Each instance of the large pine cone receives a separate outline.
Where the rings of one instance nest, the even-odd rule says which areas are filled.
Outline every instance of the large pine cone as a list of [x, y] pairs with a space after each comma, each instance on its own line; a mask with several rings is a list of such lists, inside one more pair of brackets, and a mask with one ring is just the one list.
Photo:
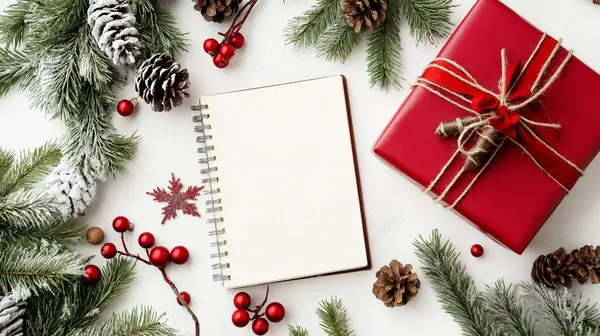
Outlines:
[[73, 167], [64, 159], [59, 165], [55, 167], [45, 180], [45, 186], [56, 201], [60, 206], [60, 210], [63, 215], [67, 217], [74, 218], [82, 215], [93, 200], [96, 190], [97, 181], [100, 177], [99, 168], [99, 163], [86, 165], [85, 169], [81, 169]]
[[585, 284], [591, 278], [592, 284], [596, 284], [600, 283], [598, 275], [600, 272], [600, 246], [594, 247], [590, 245], [586, 245], [579, 249], [576, 249], [571, 252], [575, 262], [571, 265], [571, 269], [575, 271], [575, 275], [579, 284]]
[[12, 293], [10, 293], [4, 297], [0, 292], [0, 335], [5, 336], [23, 336], [23, 316], [25, 313], [25, 307], [26, 303], [23, 301], [28, 297], [19, 297], [19, 295]]
[[573, 254], [567, 254], [564, 248], [561, 247], [552, 253], [545, 255], [540, 255], [535, 261], [532, 268], [531, 275], [532, 279], [536, 282], [553, 288], [558, 288], [562, 286], [569, 288], [572, 286], [572, 279], [576, 276], [576, 272], [573, 268], [575, 261]]
[[142, 63], [135, 76], [135, 89], [145, 102], [151, 105], [152, 110], [159, 112], [165, 111], [169, 111], [174, 107], [180, 106], [183, 102], [184, 98], [188, 98], [189, 94], [186, 90], [190, 86], [188, 70], [184, 68], [167, 53], [159, 54], [153, 55], [148, 59]]
[[412, 273], [412, 266], [408, 263], [405, 267], [395, 259], [388, 265], [382, 267], [376, 274], [377, 280], [373, 286], [372, 292], [378, 299], [382, 300], [387, 307], [395, 307], [404, 305], [417, 295], [420, 287], [420, 282], [416, 273]]
[[194, 8], [195, 10], [200, 11], [206, 21], [220, 23], [224, 21], [228, 17], [238, 12], [241, 0], [194, 0], [195, 3]]
[[354, 28], [357, 33], [362, 32], [360, 31], [370, 32], [385, 21], [387, 10], [387, 0], [343, 0], [343, 10], [344, 16], [349, 26]]
[[138, 36], [138, 32], [135, 27], [136, 19], [134, 14], [129, 11], [129, 7], [126, 1], [112, 0], [97, 0], [92, 2], [88, 9], [88, 23], [92, 28], [92, 34], [100, 47], [112, 61], [116, 65], [128, 65], [136, 63], [134, 58], [141, 54], [139, 50], [140, 46]]

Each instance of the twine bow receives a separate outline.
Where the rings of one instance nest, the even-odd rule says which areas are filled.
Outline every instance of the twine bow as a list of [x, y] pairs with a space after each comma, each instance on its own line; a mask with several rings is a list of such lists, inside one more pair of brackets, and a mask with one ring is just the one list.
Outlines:
[[[458, 136], [458, 149], [425, 191], [429, 193], [441, 178], [455, 158], [460, 154], [465, 155], [465, 164], [441, 194], [436, 199], [436, 203], [443, 199], [465, 171], [481, 168], [464, 191], [449, 207], [453, 208], [468, 192], [507, 140], [521, 148], [540, 169], [567, 192], [574, 182], [584, 171], [557, 151], [548, 143], [556, 137], [556, 130], [560, 128], [559, 124], [544, 121], [537, 115], [531, 115], [531, 106], [557, 79], [572, 56], [571, 50], [557, 68], [543, 84], [543, 78], [560, 48], [561, 42], [548, 39], [544, 33], [538, 44], [526, 63], [522, 66], [520, 62], [508, 62], [505, 49], [501, 50], [502, 74], [498, 86], [498, 93], [486, 89], [464, 68], [450, 59], [438, 58], [431, 62], [415, 85], [425, 89], [454, 105], [472, 114], [472, 115], [441, 123], [436, 130], [437, 134], [445, 137]], [[468, 148], [470, 141], [475, 136], [474, 144]]]

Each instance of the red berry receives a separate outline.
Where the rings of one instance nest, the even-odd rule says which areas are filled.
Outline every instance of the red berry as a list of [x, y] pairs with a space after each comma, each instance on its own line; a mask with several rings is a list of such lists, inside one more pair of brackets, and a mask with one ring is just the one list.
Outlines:
[[265, 311], [266, 316], [268, 320], [274, 323], [277, 323], [283, 320], [285, 316], [285, 309], [281, 303], [277, 302], [273, 302], [268, 305]]
[[236, 294], [233, 300], [234, 306], [239, 309], [247, 309], [250, 307], [251, 303], [251, 299], [250, 295], [245, 292], [241, 292]]
[[226, 59], [219, 53], [213, 57], [213, 62], [216, 67], [221, 69], [227, 67], [229, 63], [230, 62]]
[[175, 246], [171, 251], [171, 259], [174, 263], [179, 265], [184, 264], [189, 260], [189, 256], [190, 256], [188, 249], [183, 246]]
[[150, 248], [154, 246], [155, 242], [155, 238], [153, 234], [149, 232], [144, 232], [139, 236], [138, 241], [139, 245], [143, 248]]
[[226, 43], [222, 45], [219, 51], [219, 55], [228, 60], [232, 58], [235, 54], [235, 49], [230, 44]]
[[470, 251], [472, 255], [473, 256], [477, 258], [481, 257], [483, 255], [484, 251], [483, 247], [482, 246], [478, 244], [474, 244], [471, 248]]
[[94, 265], [88, 265], [84, 267], [84, 272], [83, 276], [86, 282], [92, 285], [96, 284], [100, 281], [101, 277], [101, 272], [100, 268]]
[[107, 243], [103, 245], [101, 249], [101, 254], [104, 258], [109, 259], [111, 259], [115, 257], [117, 253], [117, 249], [114, 243]]
[[204, 51], [210, 55], [213, 56], [217, 54], [219, 50], [219, 44], [217, 40], [212, 38], [208, 38], [210, 39], [205, 40], [203, 44]]
[[131, 115], [134, 111], [135, 107], [135, 103], [130, 100], [124, 99], [120, 101], [119, 101], [117, 105], [117, 112], [122, 116], [126, 117]]
[[243, 47], [245, 42], [245, 40], [244, 36], [240, 33], [235, 33], [231, 36], [230, 40], [231, 44], [234, 48], [239, 49]]
[[[191, 301], [191, 297], [189, 293], [187, 292], [180, 292], [180, 295], [183, 300], [187, 304], [189, 305]], [[177, 300], [177, 301], [180, 306], [184, 306], [184, 305], [178, 297]]]
[[258, 318], [253, 322], [252, 327], [252, 331], [257, 335], [264, 335], [268, 332], [269, 328], [269, 324], [267, 320], [263, 318]]
[[155, 266], [160, 268], [164, 267], [168, 265], [170, 261], [170, 256], [169, 252], [167, 248], [162, 246], [158, 246], [153, 248], [150, 252], [149, 261]]
[[112, 224], [113, 228], [116, 232], [123, 233], [129, 230], [133, 230], [133, 226], [127, 218], [123, 216], [119, 216], [114, 219]]
[[249, 324], [250, 319], [249, 314], [246, 310], [242, 309], [237, 309], [232, 315], [232, 323], [237, 327], [242, 328]]

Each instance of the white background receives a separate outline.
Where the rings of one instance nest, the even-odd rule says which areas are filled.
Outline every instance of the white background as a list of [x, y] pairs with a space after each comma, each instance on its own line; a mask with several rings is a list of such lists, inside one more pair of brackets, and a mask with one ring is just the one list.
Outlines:
[[[283, 303], [288, 311], [283, 323], [272, 325], [270, 335], [286, 335], [285, 324], [301, 323], [314, 335], [322, 335], [314, 311], [319, 300], [335, 294], [344, 300], [357, 335], [393, 335], [411, 331], [418, 335], [459, 335], [460, 329], [442, 310], [428, 281], [424, 278], [419, 296], [406, 307], [388, 309], [370, 293], [376, 269], [394, 258], [415, 265], [415, 271], [421, 275], [411, 243], [419, 234], [428, 235], [432, 229], [439, 228], [444, 237], [452, 240], [480, 288], [503, 276], [507, 281], [527, 280], [534, 258], [561, 246], [571, 249], [587, 244], [599, 244], [600, 200], [600, 160], [595, 160], [579, 182], [542, 229], [522, 256], [502, 248], [453, 214], [436, 205], [409, 182], [378, 161], [371, 153], [371, 147], [379, 134], [408, 93], [408, 89], [386, 93], [369, 88], [363, 43], [345, 65], [329, 63], [315, 57], [315, 49], [299, 50], [284, 44], [282, 31], [287, 21], [310, 6], [314, 0], [260, 0], [243, 30], [247, 43], [226, 70], [217, 70], [202, 49], [202, 42], [227, 27], [205, 22], [189, 1], [162, 0], [174, 12], [183, 31], [189, 32], [190, 51], [177, 59], [191, 72], [191, 96], [196, 98], [200, 95], [342, 73], [348, 78], [356, 141], [374, 270], [271, 285], [272, 299]], [[201, 321], [202, 336], [251, 335], [250, 329], [236, 329], [230, 322], [233, 294], [211, 281], [208, 229], [205, 218], [180, 217], [161, 226], [161, 206], [144, 193], [157, 186], [166, 187], [171, 171], [181, 177], [185, 185], [200, 183], [190, 106], [195, 100], [191, 99], [171, 113], [154, 113], [144, 104], [134, 117], [123, 118], [115, 113], [114, 124], [122, 135], [137, 132], [142, 138], [137, 159], [129, 165], [130, 173], [102, 184], [95, 202], [84, 218], [88, 223], [104, 228], [109, 240], [116, 241], [118, 235], [110, 230], [111, 220], [118, 215], [128, 216], [137, 226], [135, 234], [130, 235], [130, 248], [135, 249], [135, 239], [142, 231], [153, 231], [160, 243], [167, 246], [186, 245], [192, 253], [191, 262], [184, 266], [170, 266], [167, 270], [180, 289], [192, 293], [192, 306]], [[508, 5], [541, 29], [556, 37], [563, 37], [565, 46], [575, 49], [575, 54], [596, 70], [600, 70], [600, 9], [589, 0], [504, 0]], [[61, 121], [48, 121], [42, 113], [30, 109], [26, 94], [14, 91], [0, 99], [0, 144], [14, 150], [29, 149], [61, 136], [63, 128]], [[138, 263], [138, 276], [132, 287], [109, 311], [149, 304], [159, 311], [166, 311], [170, 324], [186, 335], [192, 335], [193, 325], [185, 310], [177, 305], [172, 293], [155, 269]], [[405, 24], [402, 29], [405, 87], [418, 76], [424, 67], [438, 52], [439, 46], [416, 45]], [[474, 4], [474, 0], [454, 0], [457, 5], [451, 20], [457, 24]], [[600, 301], [600, 285], [573, 288], [596, 301]], [[468, 254], [473, 243], [483, 244], [485, 256], [477, 260]], [[100, 265], [105, 261], [99, 256], [99, 248], [84, 246], [81, 252], [96, 255], [94, 262]], [[262, 300], [265, 286], [247, 289], [256, 301]], [[134, 94], [133, 85], [129, 85], [116, 96], [126, 99]], [[2, 9], [13, 0], [0, 0]], [[265, 255], [258, 263], [269, 263], [269, 256]], [[501, 28], [502, 22], [489, 22]], [[203, 207], [204, 198], [197, 204]]]

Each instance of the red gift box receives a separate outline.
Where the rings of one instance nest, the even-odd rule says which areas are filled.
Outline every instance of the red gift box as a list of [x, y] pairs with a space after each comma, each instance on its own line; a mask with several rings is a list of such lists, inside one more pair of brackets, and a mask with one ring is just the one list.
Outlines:
[[[564, 189], [539, 167], [514, 143], [505, 144], [465, 195], [452, 210], [501, 244], [521, 254], [567, 193]], [[470, 115], [465, 111], [418, 85], [406, 99], [377, 141], [373, 150], [376, 155], [424, 189], [431, 184], [457, 149], [456, 138], [442, 138], [434, 133], [440, 122]], [[507, 60], [527, 62], [544, 34], [498, 0], [479, 0], [455, 31], [437, 57], [451, 60], [465, 68], [485, 88], [495, 92], [502, 74], [501, 50], [505, 48]], [[600, 149], [600, 116], [596, 101], [596, 92], [600, 86], [600, 75], [573, 56], [556, 79], [536, 102], [534, 113], [541, 114], [544, 119], [559, 123], [561, 127], [550, 146], [580, 168], [585, 169]], [[451, 164], [431, 191], [434, 197], [441, 194], [463, 166], [464, 159], [457, 159]], [[472, 171], [459, 178], [443, 200], [444, 204], [453, 204], [478, 172]], [[549, 69], [556, 70], [568, 52], [561, 47]], [[576, 180], [578, 175], [566, 184], [569, 189]], [[546, 167], [552, 173], [552, 167]]]

